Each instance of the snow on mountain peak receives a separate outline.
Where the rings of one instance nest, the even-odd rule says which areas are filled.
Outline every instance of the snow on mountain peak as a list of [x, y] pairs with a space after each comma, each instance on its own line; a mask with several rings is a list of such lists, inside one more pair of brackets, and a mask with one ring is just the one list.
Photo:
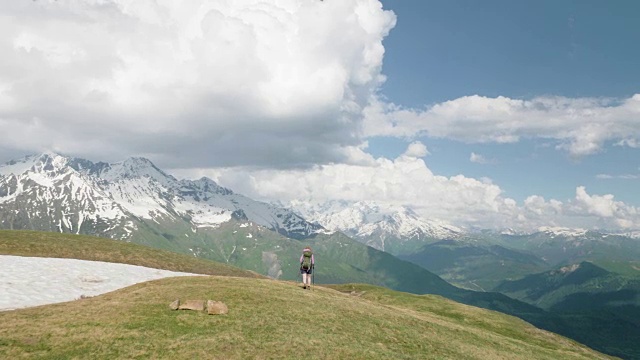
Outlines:
[[66, 166], [69, 160], [69, 159], [60, 155], [50, 152], [46, 152], [41, 154], [27, 156], [21, 159], [11, 161], [3, 165], [0, 165], [0, 176], [6, 176], [13, 175], [18, 176], [30, 171], [35, 172], [49, 171], [62, 168]]
[[507, 228], [505, 229], [501, 229], [499, 233], [502, 235], [520, 235], [523, 233], [521, 232], [511, 228]]
[[576, 237], [582, 236], [586, 234], [588, 230], [584, 229], [575, 229], [560, 227], [540, 227], [537, 231], [542, 232], [555, 236]]
[[20, 175], [26, 172], [32, 168], [36, 164], [33, 160], [29, 158], [25, 158], [20, 160], [15, 161], [11, 161], [0, 166], [0, 176]]
[[400, 206], [383, 206], [374, 202], [368, 201], [349, 204], [344, 202], [330, 202], [320, 205], [308, 205], [300, 204], [295, 208], [309, 220], [320, 224], [329, 230], [346, 232], [346, 234], [361, 238], [367, 237], [377, 234], [384, 236], [393, 236], [399, 238], [417, 238], [425, 236], [437, 238], [444, 238], [459, 237], [464, 231], [443, 221], [433, 220], [424, 220], [411, 209]]
[[201, 193], [214, 193], [222, 195], [230, 195], [234, 194], [232, 190], [223, 187], [219, 185], [211, 179], [206, 177], [203, 177], [195, 181], [183, 180], [179, 182], [185, 187], [186, 191], [197, 191]]
[[111, 164], [103, 167], [99, 172], [99, 176], [105, 180], [110, 181], [117, 181], [125, 179], [142, 178], [149, 178], [164, 184], [177, 181], [174, 177], [166, 173], [157, 167], [148, 159], [139, 157], [133, 157], [124, 161]]
[[437, 220], [428, 220], [421, 219], [417, 213], [410, 209], [401, 207], [391, 208], [392, 213], [382, 215], [382, 219], [364, 226], [362, 228], [358, 235], [361, 236], [367, 236], [377, 232], [387, 232], [402, 238], [410, 238], [426, 236], [437, 238], [444, 238], [457, 237], [462, 233], [461, 229]]

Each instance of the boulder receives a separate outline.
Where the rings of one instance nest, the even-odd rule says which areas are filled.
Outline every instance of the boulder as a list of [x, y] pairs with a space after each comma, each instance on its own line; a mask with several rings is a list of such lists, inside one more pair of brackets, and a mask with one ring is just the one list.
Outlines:
[[208, 300], [207, 303], [207, 311], [209, 315], [214, 315], [227, 314], [228, 312], [228, 308], [226, 304], [222, 302], [218, 301]]
[[181, 300], [177, 299], [174, 301], [169, 305], [172, 310], [178, 310], [180, 305], [180, 301]]

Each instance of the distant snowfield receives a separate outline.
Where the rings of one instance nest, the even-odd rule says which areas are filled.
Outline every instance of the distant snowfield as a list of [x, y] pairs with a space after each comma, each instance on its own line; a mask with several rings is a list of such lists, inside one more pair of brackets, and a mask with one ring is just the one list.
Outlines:
[[117, 290], [138, 283], [168, 277], [201, 275], [196, 274], [156, 269], [133, 265], [72, 259], [27, 257], [0, 255], [0, 311], [4, 311], [75, 300], [83, 296], [94, 296]]

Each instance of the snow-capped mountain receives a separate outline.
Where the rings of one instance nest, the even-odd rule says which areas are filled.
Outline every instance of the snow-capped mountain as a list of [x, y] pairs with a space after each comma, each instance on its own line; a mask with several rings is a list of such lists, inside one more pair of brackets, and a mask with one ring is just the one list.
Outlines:
[[110, 195], [98, 186], [90, 176], [71, 167], [69, 159], [51, 154], [44, 154], [39, 156], [28, 157], [18, 161], [12, 161], [0, 167], [0, 227], [12, 229], [28, 229], [80, 233], [83, 228], [92, 228], [91, 233], [108, 233], [114, 238], [125, 238], [136, 229], [135, 223], [129, 219], [125, 209], [112, 199]]
[[253, 200], [224, 188], [207, 178], [196, 180], [179, 180], [161, 170], [145, 158], [132, 158], [116, 164], [96, 163], [87, 160], [64, 157], [52, 152], [39, 155], [26, 157], [0, 166], [0, 227], [10, 229], [32, 229], [91, 234], [126, 239], [146, 220], [159, 224], [179, 221], [189, 223], [194, 229], [219, 226], [238, 216], [292, 238], [304, 238], [325, 231], [321, 226], [310, 223], [291, 211]]
[[547, 235], [551, 238], [559, 237], [572, 238], [584, 236], [587, 234], [588, 230], [584, 229], [578, 229], [559, 227], [542, 227], [538, 229], [538, 233], [543, 233]]
[[385, 207], [373, 202], [357, 202], [352, 204], [334, 201], [321, 205], [311, 206], [298, 204], [296, 208], [306, 219], [317, 223], [330, 230], [340, 231], [368, 245], [381, 250], [393, 253], [400, 253], [410, 249], [414, 249], [434, 240], [458, 238], [464, 234], [463, 230], [441, 221], [423, 219], [411, 209], [400, 206]]

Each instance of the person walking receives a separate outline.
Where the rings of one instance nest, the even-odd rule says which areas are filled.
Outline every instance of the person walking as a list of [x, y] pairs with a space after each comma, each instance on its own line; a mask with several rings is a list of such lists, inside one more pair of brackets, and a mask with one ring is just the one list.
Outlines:
[[302, 275], [302, 285], [304, 289], [311, 289], [312, 273], [315, 263], [314, 255], [310, 246], [306, 246], [303, 250], [302, 254], [300, 258], [300, 272]]

